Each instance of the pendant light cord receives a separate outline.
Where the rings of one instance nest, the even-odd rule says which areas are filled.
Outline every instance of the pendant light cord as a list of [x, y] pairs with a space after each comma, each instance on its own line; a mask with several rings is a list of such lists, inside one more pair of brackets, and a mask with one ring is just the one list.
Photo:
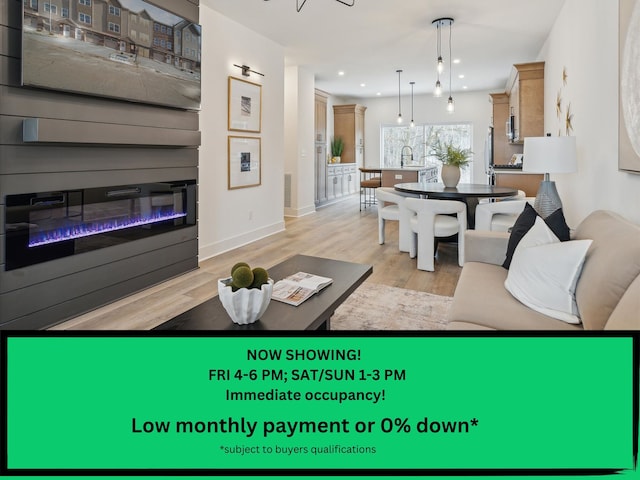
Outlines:
[[450, 66], [449, 71], [449, 75], [450, 79], [449, 84], [449, 90], [450, 96], [451, 98], [452, 79], [452, 48], [451, 44], [452, 36], [452, 21], [449, 26], [450, 26], [449, 39], [449, 62]]

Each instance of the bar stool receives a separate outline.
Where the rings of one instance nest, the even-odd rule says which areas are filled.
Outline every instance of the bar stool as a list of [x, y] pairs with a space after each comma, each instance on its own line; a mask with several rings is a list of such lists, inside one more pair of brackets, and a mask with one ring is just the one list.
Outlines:
[[362, 211], [363, 204], [365, 208], [369, 205], [377, 205], [376, 193], [376, 189], [381, 186], [381, 169], [373, 169], [361, 167], [360, 169], [360, 211]]

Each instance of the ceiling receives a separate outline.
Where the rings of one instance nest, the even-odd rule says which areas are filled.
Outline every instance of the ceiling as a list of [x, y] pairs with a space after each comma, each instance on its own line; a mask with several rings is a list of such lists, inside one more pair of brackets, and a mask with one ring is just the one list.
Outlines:
[[[414, 81], [414, 94], [432, 92], [436, 81], [437, 31], [431, 21], [443, 17], [455, 18], [451, 29], [453, 58], [461, 61], [451, 67], [451, 91], [504, 91], [512, 63], [534, 62], [565, 0], [343, 0], [354, 5], [350, 8], [335, 0], [307, 0], [298, 14], [296, 2], [303, 0], [200, 0], [203, 4], [285, 47], [285, 64], [304, 67], [315, 74], [316, 87], [335, 95], [360, 98], [398, 95], [398, 69], [402, 69], [401, 86], [403, 95], [411, 92], [409, 82]], [[449, 27], [443, 27], [442, 31], [442, 52], [446, 67], [440, 78], [446, 95], [449, 87]]]

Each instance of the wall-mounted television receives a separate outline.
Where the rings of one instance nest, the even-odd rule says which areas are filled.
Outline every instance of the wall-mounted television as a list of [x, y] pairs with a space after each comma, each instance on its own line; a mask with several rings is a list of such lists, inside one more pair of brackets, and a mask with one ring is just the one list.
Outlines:
[[193, 110], [200, 109], [201, 89], [201, 41], [202, 29], [200, 25], [142, 0], [63, 0], [53, 1], [25, 0], [23, 7], [22, 85], [28, 86]]

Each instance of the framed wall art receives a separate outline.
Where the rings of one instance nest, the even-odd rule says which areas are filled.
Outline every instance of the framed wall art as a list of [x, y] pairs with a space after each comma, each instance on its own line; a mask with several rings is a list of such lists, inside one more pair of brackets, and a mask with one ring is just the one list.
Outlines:
[[228, 82], [228, 130], [255, 133], [260, 133], [261, 129], [262, 88], [262, 86], [245, 80], [233, 77], [229, 77]]
[[228, 136], [228, 190], [257, 186], [261, 184], [261, 139], [257, 137]]
[[621, 0], [619, 4], [620, 38], [620, 49], [619, 132], [619, 169], [625, 171], [636, 173], [640, 173], [640, 21], [640, 0]]

